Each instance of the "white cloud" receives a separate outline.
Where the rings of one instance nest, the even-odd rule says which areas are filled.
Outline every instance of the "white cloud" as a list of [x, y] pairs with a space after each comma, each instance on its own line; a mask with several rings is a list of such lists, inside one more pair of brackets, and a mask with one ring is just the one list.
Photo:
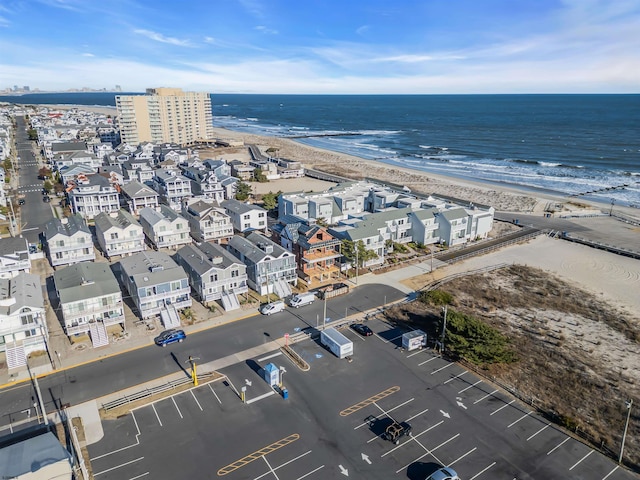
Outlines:
[[359, 35], [362, 35], [366, 33], [370, 28], [370, 26], [368, 25], [363, 25], [356, 29], [356, 33]]
[[77, 1], [71, 0], [38, 0], [39, 2], [48, 6], [76, 12], [82, 11], [81, 5], [77, 5]]
[[95, 57], [95, 55], [91, 53], [83, 53], [82, 56], [85, 57]]
[[267, 27], [262, 25], [258, 25], [260, 26], [256, 26], [255, 29], [261, 32], [266, 34], [270, 34], [275, 35], [273, 34], [278, 34], [278, 31]]
[[1, 16], [0, 17], [0, 27], [7, 27], [10, 25], [10, 21], [7, 19]]
[[136, 29], [133, 33], [144, 36], [152, 40], [163, 43], [179, 46], [187, 47], [192, 46], [189, 40], [184, 39], [180, 39], [173, 37], [168, 37], [160, 33], [144, 29]]

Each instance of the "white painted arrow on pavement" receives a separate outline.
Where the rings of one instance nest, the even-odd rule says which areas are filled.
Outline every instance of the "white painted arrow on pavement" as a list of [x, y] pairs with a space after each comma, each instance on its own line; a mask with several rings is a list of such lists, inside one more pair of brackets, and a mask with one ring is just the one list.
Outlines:
[[449, 413], [442, 411], [444, 410], [440, 410], [440, 412], [444, 417], [449, 418], [450, 418], [450, 414], [447, 414]]
[[250, 386], [252, 385], [252, 381], [251, 381], [247, 379], [245, 379], [245, 381], [246, 385]]
[[463, 408], [463, 409], [467, 409], [467, 408], [461, 401], [457, 401], [457, 405]]
[[339, 465], [339, 469], [340, 469], [342, 475], [349, 476], [348, 471], [346, 468], [341, 465]]
[[372, 464], [367, 454], [361, 453], [362, 459], [364, 461], [370, 465]]

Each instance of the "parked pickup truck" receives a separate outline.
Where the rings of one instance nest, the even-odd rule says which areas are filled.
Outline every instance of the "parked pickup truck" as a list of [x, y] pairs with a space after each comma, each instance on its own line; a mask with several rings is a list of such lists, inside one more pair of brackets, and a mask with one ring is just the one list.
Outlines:
[[319, 297], [324, 300], [348, 293], [349, 291], [349, 285], [342, 283], [339, 283], [330, 285], [319, 291]]

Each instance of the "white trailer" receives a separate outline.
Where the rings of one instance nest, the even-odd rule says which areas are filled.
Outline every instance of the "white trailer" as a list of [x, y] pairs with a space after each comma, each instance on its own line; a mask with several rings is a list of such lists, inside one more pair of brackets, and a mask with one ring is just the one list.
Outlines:
[[334, 328], [328, 328], [321, 331], [321, 337], [320, 335], [321, 344], [330, 350], [336, 356], [341, 359], [353, 354], [353, 343], [346, 337]]
[[402, 335], [402, 344], [403, 348], [409, 351], [419, 348], [425, 347], [427, 342], [427, 337], [426, 333], [420, 330], [413, 330], [415, 331], [408, 332]]

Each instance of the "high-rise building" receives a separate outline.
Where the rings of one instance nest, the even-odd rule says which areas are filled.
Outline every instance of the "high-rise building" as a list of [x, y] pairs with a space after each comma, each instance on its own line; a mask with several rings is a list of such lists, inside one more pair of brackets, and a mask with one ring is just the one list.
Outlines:
[[185, 146], [201, 141], [213, 140], [213, 124], [211, 102], [209, 93], [185, 92], [177, 88], [148, 88], [145, 95], [126, 96], [122, 95], [116, 96], [116, 105], [121, 133], [121, 141], [126, 143], [135, 145], [147, 141], [154, 143], [175, 143]]

